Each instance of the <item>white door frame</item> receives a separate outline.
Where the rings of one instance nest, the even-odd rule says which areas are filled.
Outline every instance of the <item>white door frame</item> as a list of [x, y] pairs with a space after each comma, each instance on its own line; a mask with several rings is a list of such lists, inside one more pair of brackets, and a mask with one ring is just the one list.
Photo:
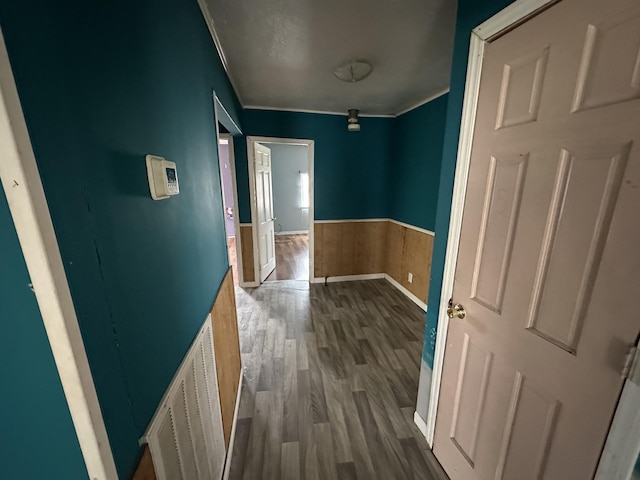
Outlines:
[[[433, 448], [433, 443], [449, 321], [446, 313], [448, 302], [452, 295], [459, 245], [476, 115], [485, 45], [491, 39], [505, 30], [513, 28], [538, 12], [558, 2], [558, 0], [518, 0], [472, 30], [471, 35], [461, 123], [447, 245], [438, 317], [438, 322], [430, 396], [425, 435], [429, 445]], [[616, 419], [620, 415], [626, 416], [624, 424], [631, 422], [638, 409], [638, 395], [628, 395], [622, 397], [616, 413]], [[626, 463], [619, 457], [617, 465], [607, 465], [607, 476], [600, 477], [604, 462], [600, 463], [596, 478], [627, 478], [612, 476], [617, 472], [624, 471]], [[612, 428], [607, 439], [607, 445], [616, 443], [622, 432]], [[640, 419], [635, 419], [635, 425], [640, 427]], [[640, 436], [637, 428], [636, 435]]]
[[254, 143], [301, 145], [307, 146], [309, 181], [309, 231], [308, 235], [309, 241], [309, 282], [311, 283], [313, 279], [314, 265], [314, 144], [314, 140], [255, 136], [247, 136], [247, 151], [249, 174], [250, 198], [253, 240], [253, 247], [255, 286], [259, 286], [259, 267], [257, 229], [257, 211], [255, 182], [254, 159], [255, 154], [254, 147]]
[[[220, 139], [224, 138], [228, 139], [229, 150], [229, 165], [231, 173], [234, 208], [234, 223], [236, 250], [236, 256], [238, 280], [238, 284], [242, 287], [248, 287], [255, 286], [250, 282], [245, 282], [243, 276], [242, 250], [240, 230], [236, 171], [235, 154], [233, 136], [231, 133], [220, 133], [219, 126], [221, 124], [220, 117], [224, 115], [233, 123], [238, 132], [240, 132], [239, 128], [232, 119], [217, 96], [214, 91], [214, 112], [216, 139], [216, 145], [218, 149]], [[222, 172], [220, 172], [220, 179], [222, 189]], [[222, 196], [225, 194], [221, 191]]]
[[4, 40], [0, 30], [0, 159], [0, 176], [48, 338], [89, 477], [102, 480], [117, 480], [117, 473], [74, 307], [55, 233], [21, 106]]

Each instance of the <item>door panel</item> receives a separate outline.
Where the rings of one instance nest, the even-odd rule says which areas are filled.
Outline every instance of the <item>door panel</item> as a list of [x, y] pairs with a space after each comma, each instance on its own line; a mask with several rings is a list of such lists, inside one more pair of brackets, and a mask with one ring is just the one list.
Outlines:
[[471, 298], [499, 314], [502, 308], [502, 303], [513, 242], [528, 159], [528, 154], [506, 155], [498, 159], [491, 156], [480, 230], [472, 284]]
[[633, 300], [640, 295], [640, 216], [637, 212], [640, 202], [640, 8], [638, 0], [564, 0], [486, 45], [454, 286], [454, 301], [465, 305], [467, 317], [450, 321], [433, 450], [452, 479], [534, 479], [583, 480], [593, 477], [622, 385], [620, 372], [628, 345], [633, 344], [640, 328]]
[[479, 424], [484, 412], [484, 406], [488, 385], [488, 380], [491, 368], [492, 354], [484, 351], [470, 341], [470, 336], [465, 334], [464, 338], [457, 384], [453, 415], [451, 426], [450, 437], [467, 462], [473, 467], [475, 460], [475, 453], [477, 444]]
[[640, 5], [632, 5], [631, 7], [589, 25], [586, 34], [580, 70], [578, 74], [573, 111], [609, 105], [624, 101], [640, 98], [640, 53], [638, 49], [640, 42]]
[[[575, 154], [563, 149], [561, 153], [538, 266], [526, 328], [571, 353], [575, 354], [584, 317], [584, 310], [589, 305], [593, 284], [619, 190], [628, 155], [629, 145], [603, 150], [599, 148]], [[576, 230], [580, 231], [581, 235], [574, 235]]]
[[260, 284], [262, 283], [270, 273], [274, 270], [276, 265], [274, 228], [275, 220], [273, 214], [272, 183], [271, 172], [271, 156], [270, 149], [258, 143], [254, 143], [254, 161], [256, 189], [256, 209], [258, 220], [258, 226], [257, 230], [258, 240], [258, 255]]
[[541, 478], [550, 447], [556, 413], [558, 409], [558, 401], [549, 397], [525, 378], [522, 372], [517, 371], [514, 377], [513, 387], [498, 459], [496, 479], [523, 478]]

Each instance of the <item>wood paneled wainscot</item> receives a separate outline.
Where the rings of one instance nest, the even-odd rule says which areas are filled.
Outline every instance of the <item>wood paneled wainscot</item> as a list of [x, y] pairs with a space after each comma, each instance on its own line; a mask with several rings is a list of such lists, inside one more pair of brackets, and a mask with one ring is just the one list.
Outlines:
[[242, 371], [238, 330], [238, 325], [232, 269], [230, 267], [222, 283], [211, 312], [215, 356], [223, 427], [226, 447], [228, 448], [232, 429], [240, 376]]
[[[382, 220], [364, 221], [314, 222], [315, 231], [314, 248], [315, 261], [314, 276], [318, 278], [368, 274], [386, 274], [426, 304], [428, 294], [433, 244], [433, 234], [425, 230], [391, 220]], [[413, 274], [413, 282], [408, 281], [409, 272]]]
[[[374, 220], [326, 221], [314, 221], [314, 278], [335, 277], [369, 274], [386, 274], [426, 304], [429, 286], [434, 235], [429, 231], [389, 219]], [[242, 258], [244, 282], [254, 282], [253, 238], [251, 225], [241, 225]], [[413, 282], [408, 281], [409, 272], [413, 274]]]
[[133, 475], [132, 474], [131, 480], [157, 480], [157, 478], [150, 451], [147, 444], [142, 447], [142, 453], [137, 467]]
[[242, 250], [241, 254], [242, 262], [242, 272], [243, 274], [242, 281], [248, 283], [255, 281], [253, 248], [253, 241], [252, 224], [247, 225], [243, 224], [240, 227], [241, 248]]
[[387, 220], [379, 221], [318, 222], [314, 222], [314, 274], [315, 278], [380, 273], [384, 272], [387, 229]]
[[[386, 274], [399, 283], [426, 304], [427, 302], [430, 280], [434, 236], [430, 232], [389, 220], [387, 235]], [[413, 280], [410, 284], [408, 279], [409, 273], [413, 273]]]

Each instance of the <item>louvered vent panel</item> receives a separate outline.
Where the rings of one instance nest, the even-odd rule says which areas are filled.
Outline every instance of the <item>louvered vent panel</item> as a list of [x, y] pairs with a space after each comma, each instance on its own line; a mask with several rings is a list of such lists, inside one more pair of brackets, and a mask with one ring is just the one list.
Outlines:
[[160, 452], [160, 458], [156, 460], [155, 455], [153, 457], [155, 464], [159, 463], [157, 460], [161, 460], [161, 466], [165, 474], [165, 478], [183, 478], [181, 470], [180, 460], [178, 450], [175, 441], [174, 430], [169, 410], [163, 419], [157, 434], [157, 442]]
[[224, 440], [210, 316], [208, 317], [175, 376], [142, 441], [149, 444], [158, 480], [221, 480], [226, 454]]
[[[213, 421], [214, 416], [209, 413], [213, 410], [209, 399], [208, 390], [205, 373], [204, 346], [201, 346], [198, 350], [194, 364], [195, 372], [196, 370], [195, 378], [203, 380], [200, 382], [196, 382], [195, 386], [197, 391], [198, 402], [203, 413], [202, 418], [202, 424], [205, 435], [207, 447], [215, 444], [214, 436], [215, 429]], [[210, 471], [216, 472], [214, 457], [213, 455], [207, 455]]]
[[178, 394], [173, 398], [172, 411], [174, 418], [176, 441], [182, 462], [185, 479], [200, 479], [197, 469], [197, 463], [195, 455], [195, 451], [191, 437], [190, 427], [184, 399], [184, 382], [181, 382]]
[[205, 327], [208, 336], [212, 341], [203, 343], [204, 351], [205, 375], [202, 380], [206, 385], [205, 389], [207, 393], [209, 403], [212, 412], [217, 412], [217, 414], [212, 416], [214, 431], [213, 439], [214, 443], [209, 449], [210, 453], [213, 457], [214, 473], [214, 478], [218, 479], [221, 478], [223, 472], [226, 453], [219, 395], [219, 389], [216, 370], [216, 365], [214, 351], [213, 337], [211, 327], [211, 322]]
[[195, 453], [196, 462], [200, 478], [212, 479], [212, 474], [206, 448], [206, 441], [200, 409], [198, 403], [198, 398], [195, 383], [195, 368], [194, 361], [188, 371], [185, 380], [185, 398], [190, 427]]

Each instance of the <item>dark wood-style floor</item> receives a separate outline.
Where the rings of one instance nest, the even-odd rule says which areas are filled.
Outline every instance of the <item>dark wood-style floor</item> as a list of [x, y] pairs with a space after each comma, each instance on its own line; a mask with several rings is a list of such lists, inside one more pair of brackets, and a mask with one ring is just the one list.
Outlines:
[[264, 283], [260, 288], [249, 290], [236, 289], [244, 375], [230, 476], [231, 479], [315, 479], [320, 480], [343, 479], [434, 479], [432, 472], [438, 467], [423, 437], [413, 423], [425, 318], [424, 313], [385, 280], [313, 285], [300, 281]]
[[309, 259], [308, 234], [296, 234], [294, 235], [279, 235], [275, 237], [276, 269], [267, 277], [265, 281], [280, 280], [308, 280], [309, 276]]

